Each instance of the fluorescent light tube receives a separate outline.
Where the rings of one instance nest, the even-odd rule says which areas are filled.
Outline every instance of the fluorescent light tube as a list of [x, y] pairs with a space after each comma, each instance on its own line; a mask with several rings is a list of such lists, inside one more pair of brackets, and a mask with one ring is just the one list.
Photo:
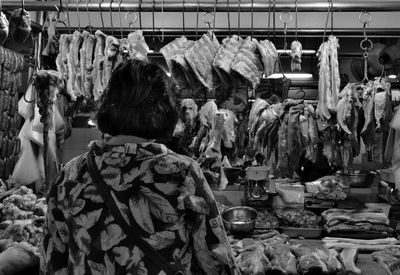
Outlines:
[[[284, 76], [287, 78], [294, 80], [311, 80], [313, 79], [313, 75], [309, 73], [285, 73]], [[274, 73], [267, 78], [272, 79], [281, 78], [283, 77], [283, 74], [281, 73]]]

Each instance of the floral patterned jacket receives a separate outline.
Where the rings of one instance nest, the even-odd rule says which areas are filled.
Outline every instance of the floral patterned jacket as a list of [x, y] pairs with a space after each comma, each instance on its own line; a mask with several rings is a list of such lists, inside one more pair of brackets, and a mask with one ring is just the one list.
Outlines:
[[[197, 162], [188, 157], [176, 154], [161, 144], [149, 142], [138, 142], [139, 138], [123, 136], [112, 138], [109, 142], [94, 141], [88, 147], [95, 152], [95, 160], [99, 170], [124, 216], [129, 221], [135, 220], [141, 230], [131, 234], [138, 234], [151, 245], [167, 260], [171, 262], [178, 259], [184, 267], [185, 274], [221, 274], [234, 269], [234, 260], [211, 189], [207, 183]], [[128, 240], [125, 234], [109, 212], [91, 179], [87, 169], [86, 154], [70, 161], [58, 175], [48, 194], [48, 209], [41, 252], [41, 274], [164, 274], [154, 263], [155, 259], [150, 259], [136, 246]]]

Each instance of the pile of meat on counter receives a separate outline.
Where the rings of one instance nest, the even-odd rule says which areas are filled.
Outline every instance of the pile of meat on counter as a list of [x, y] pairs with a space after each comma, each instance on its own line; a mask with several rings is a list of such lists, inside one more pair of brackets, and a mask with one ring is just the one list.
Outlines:
[[253, 234], [247, 237], [239, 239], [233, 236], [228, 236], [234, 254], [239, 268], [244, 275], [271, 274], [308, 274], [308, 272], [315, 272], [311, 274], [336, 274], [340, 272], [346, 272], [348, 268], [345, 263], [347, 260], [347, 252], [338, 253], [335, 249], [318, 248], [314, 248], [294, 242], [285, 234], [281, 234], [275, 230], [268, 231], [262, 230], [255, 230]]
[[98, 29], [93, 36], [89, 31], [80, 32], [76, 31], [72, 34], [62, 34], [59, 39], [59, 53], [56, 60], [57, 71], [61, 73], [67, 81], [67, 92], [73, 101], [82, 96], [87, 99], [94, 99], [96, 102], [105, 89], [111, 76], [112, 71], [127, 58], [142, 60], [146, 60], [149, 48], [145, 41], [141, 31], [137, 30], [129, 34], [127, 38], [119, 39], [113, 36], [107, 35]]
[[393, 234], [393, 230], [389, 225], [389, 220], [386, 214], [379, 209], [355, 209], [351, 210], [343, 209], [337, 209], [333, 208], [323, 212], [322, 215], [325, 221], [325, 229], [329, 235], [344, 236], [348, 235], [351, 236], [358, 236], [358, 238], [367, 238], [370, 236], [376, 236], [376, 238], [383, 238], [391, 236]]
[[45, 198], [39, 198], [34, 194], [32, 190], [25, 186], [14, 187], [8, 190], [4, 183], [0, 181], [0, 252], [2, 252], [16, 243], [23, 243], [33, 254], [38, 255], [38, 250], [43, 234], [43, 226], [45, 219], [45, 215], [47, 211], [47, 206]]

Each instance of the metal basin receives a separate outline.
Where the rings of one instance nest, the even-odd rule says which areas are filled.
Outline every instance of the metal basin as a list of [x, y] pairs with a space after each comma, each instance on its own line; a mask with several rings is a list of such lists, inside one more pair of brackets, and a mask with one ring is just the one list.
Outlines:
[[336, 174], [340, 179], [343, 184], [351, 187], [358, 188], [364, 188], [368, 187], [373, 183], [375, 178], [378, 174], [376, 171], [354, 171], [346, 173], [342, 172], [343, 171], [338, 171]]
[[251, 231], [254, 229], [257, 216], [257, 211], [253, 208], [245, 206], [235, 206], [237, 207], [232, 207], [226, 210], [222, 213], [222, 217], [225, 229], [233, 233], [246, 233]]

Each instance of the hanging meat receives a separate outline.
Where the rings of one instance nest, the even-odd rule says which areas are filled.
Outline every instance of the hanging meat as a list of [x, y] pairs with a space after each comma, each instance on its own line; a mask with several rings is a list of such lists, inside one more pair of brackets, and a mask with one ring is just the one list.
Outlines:
[[142, 30], [137, 30], [129, 34], [127, 39], [129, 44], [129, 55], [130, 59], [139, 60], [147, 60], [147, 55], [149, 51], [149, 47], [145, 41]]
[[376, 129], [376, 125], [374, 113], [374, 105], [375, 89], [373, 89], [373, 82], [369, 82], [363, 87], [362, 94], [362, 106], [364, 117], [364, 124], [362, 129], [360, 135], [365, 145], [368, 160], [372, 161], [372, 151], [375, 138]]
[[290, 55], [291, 59], [291, 70], [294, 71], [301, 71], [301, 66], [302, 60], [301, 62], [302, 50], [302, 46], [300, 42], [296, 40], [291, 43], [291, 51]]
[[207, 32], [209, 33], [204, 34], [200, 39], [196, 41], [194, 45], [188, 49], [185, 53], [185, 58], [188, 63], [198, 79], [206, 88], [210, 90], [215, 88], [219, 84], [214, 72], [212, 68], [213, 61], [218, 49], [220, 45], [216, 37], [212, 32]]
[[304, 127], [308, 126], [308, 143], [306, 146], [306, 158], [315, 163], [316, 161], [318, 150], [319, 137], [318, 132], [317, 120], [316, 119], [314, 106], [310, 104], [305, 104], [304, 113], [304, 115], [307, 120], [307, 122], [304, 121], [304, 118], [300, 117], [301, 119], [300, 123], [304, 125], [301, 125], [302, 129], [302, 134], [304, 141], [306, 140], [305, 131]]
[[81, 95], [81, 71], [80, 66], [79, 53], [80, 47], [83, 41], [83, 35], [78, 31], [73, 32], [72, 40], [70, 46], [70, 50], [68, 53], [68, 73], [69, 75], [67, 81], [67, 91], [70, 96], [72, 100], [76, 100], [77, 97]]
[[278, 53], [275, 46], [270, 40], [266, 39], [267, 40], [260, 41], [257, 46], [261, 56], [264, 68], [264, 78], [266, 78], [278, 71], [278, 57], [279, 59]]
[[107, 88], [108, 82], [111, 77], [112, 72], [114, 69], [117, 63], [118, 59], [119, 45], [120, 47], [119, 41], [118, 39], [112, 36], [107, 36], [105, 46], [103, 69], [103, 90]]
[[94, 85], [93, 90], [93, 94], [94, 100], [98, 100], [99, 98], [103, 93], [104, 89], [103, 90], [104, 84], [103, 76], [104, 64], [104, 58], [106, 35], [98, 29], [95, 33], [95, 36], [96, 40], [94, 52], [93, 71], [93, 83]]
[[66, 80], [69, 76], [68, 71], [68, 54], [70, 50], [70, 45], [72, 37], [68, 34], [61, 34], [60, 38], [59, 39], [59, 53], [56, 59], [56, 63], [57, 71], [61, 73]]
[[198, 122], [198, 107], [193, 99], [186, 98], [186, 99], [181, 100], [180, 105], [180, 113], [179, 118], [172, 135], [178, 139], [178, 146], [182, 153], [189, 156], [193, 156], [193, 152], [190, 146], [192, 143], [194, 137]]
[[289, 173], [291, 179], [293, 172], [295, 172], [298, 167], [301, 156], [302, 147], [301, 146], [301, 135], [299, 119], [300, 113], [304, 110], [304, 105], [301, 104], [296, 106], [290, 107], [288, 117], [287, 134], [288, 156], [290, 161], [289, 164]]
[[227, 86], [229, 86], [230, 77], [232, 65], [233, 59], [234, 61], [235, 56], [239, 50], [242, 43], [243, 43], [243, 39], [236, 35], [231, 36], [223, 39], [221, 46], [218, 49], [213, 61], [213, 66], [218, 74], [220, 78], [225, 84]]
[[9, 25], [10, 25], [10, 32], [11, 36], [14, 40], [16, 43], [21, 44], [25, 42], [28, 38], [30, 36], [31, 30], [31, 21], [29, 12], [21, 8], [15, 10], [11, 13]]
[[255, 39], [250, 38], [252, 37], [247, 37], [242, 44], [239, 50], [236, 55], [232, 64], [232, 70], [236, 72], [240, 75], [245, 79], [247, 79], [254, 89], [259, 83], [263, 73], [263, 66], [260, 58], [260, 54], [258, 48], [258, 41]]
[[0, 45], [3, 45], [6, 40], [7, 40], [9, 33], [9, 23], [4, 13], [2, 12], [0, 12]]
[[391, 87], [390, 82], [380, 79], [374, 80], [373, 90], [374, 88], [374, 114], [376, 122], [376, 131], [387, 131], [389, 128], [389, 124], [391, 117], [392, 112], [391, 101], [391, 95], [390, 91]]
[[190, 90], [194, 85], [193, 72], [189, 65], [184, 57], [186, 51], [193, 46], [195, 42], [187, 39], [186, 37], [181, 37], [176, 39], [159, 50], [163, 55], [165, 59], [172, 76], [179, 90]]
[[350, 125], [353, 113], [353, 107], [354, 97], [352, 88], [351, 84], [347, 84], [345, 88], [340, 92], [339, 96], [339, 100], [336, 107], [337, 115], [337, 121], [341, 129], [346, 133], [350, 135], [352, 134], [351, 130], [350, 129]]
[[83, 94], [86, 98], [90, 98], [93, 93], [93, 54], [96, 40], [95, 37], [88, 32], [83, 30], [83, 42], [82, 46], [80, 50], [81, 72], [82, 85], [81, 90]]
[[337, 38], [331, 35], [326, 42], [322, 43], [317, 53], [319, 60], [318, 66], [319, 68], [318, 100], [317, 113], [322, 120], [327, 120], [331, 118], [331, 112], [334, 112], [337, 104], [340, 87], [340, 78], [339, 71], [338, 54], [337, 50], [339, 46]]

